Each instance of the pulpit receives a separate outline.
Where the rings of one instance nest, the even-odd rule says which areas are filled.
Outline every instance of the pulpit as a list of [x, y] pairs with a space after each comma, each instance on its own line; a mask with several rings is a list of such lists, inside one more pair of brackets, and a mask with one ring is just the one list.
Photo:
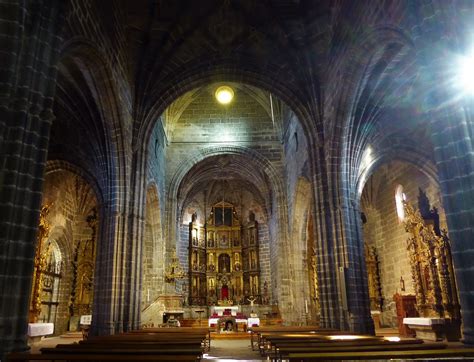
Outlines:
[[418, 317], [418, 313], [416, 309], [416, 297], [413, 295], [403, 295], [396, 293], [394, 296], [394, 300], [396, 304], [397, 323], [400, 336], [409, 337], [415, 337], [415, 332], [404, 323], [404, 318], [414, 317]]

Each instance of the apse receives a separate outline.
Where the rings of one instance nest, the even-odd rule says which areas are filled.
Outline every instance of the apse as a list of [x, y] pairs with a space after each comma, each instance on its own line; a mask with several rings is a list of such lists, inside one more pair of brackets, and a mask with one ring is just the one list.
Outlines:
[[270, 300], [269, 291], [271, 279], [270, 260], [270, 251], [271, 243], [269, 229], [270, 186], [264, 174], [253, 163], [247, 156], [221, 155], [207, 158], [193, 167], [182, 181], [178, 194], [179, 222], [179, 239], [178, 246], [179, 254], [190, 275], [190, 279], [184, 283], [184, 291], [189, 297], [189, 305], [213, 305], [226, 300], [236, 304], [248, 304], [247, 298], [255, 298], [267, 305]]
[[[153, 248], [149, 247], [149, 234], [147, 225], [145, 267], [147, 271], [142, 288], [142, 320], [148, 323], [153, 314], [164, 313], [171, 308], [164, 296], [171, 295], [179, 306], [183, 304], [183, 318], [193, 317], [192, 307], [212, 307], [224, 303], [243, 306], [258, 305], [260, 315], [267, 313], [276, 317], [283, 313], [299, 323], [305, 319], [316, 317], [316, 302], [314, 239], [308, 232], [310, 213], [311, 188], [301, 189], [301, 178], [308, 179], [309, 172], [306, 136], [298, 118], [288, 105], [269, 91], [244, 83], [219, 81], [205, 84], [184, 93], [169, 105], [152, 130], [148, 147], [148, 178], [154, 181], [158, 198], [167, 201], [159, 206], [163, 236]], [[164, 255], [165, 267], [154, 271], [159, 277], [151, 274], [156, 263], [149, 258], [151, 250], [154, 255]], [[223, 88], [227, 93], [226, 103], [219, 101], [218, 94]], [[159, 290], [153, 286], [153, 280], [164, 280], [164, 286]], [[170, 277], [172, 270], [180, 278]], [[296, 277], [299, 283], [289, 282]], [[288, 246], [288, 237], [293, 241]]]

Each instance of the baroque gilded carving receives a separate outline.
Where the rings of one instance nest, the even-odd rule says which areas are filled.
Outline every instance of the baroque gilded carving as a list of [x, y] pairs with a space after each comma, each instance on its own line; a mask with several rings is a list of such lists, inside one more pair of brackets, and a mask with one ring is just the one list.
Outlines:
[[[189, 243], [189, 305], [231, 305], [236, 303], [247, 304], [249, 298], [254, 298], [259, 302], [268, 303], [269, 297], [261, 293], [261, 286], [259, 264], [258, 224], [255, 220], [255, 216], [251, 212], [248, 222], [241, 224], [233, 204], [223, 201], [213, 205], [204, 225], [198, 224], [197, 217], [193, 217], [189, 225], [190, 230]], [[203, 240], [203, 243], [196, 243], [195, 240]]]
[[41, 301], [41, 292], [43, 288], [43, 274], [47, 267], [48, 245], [46, 245], [46, 241], [48, 238], [50, 231], [50, 225], [47, 219], [51, 205], [48, 204], [41, 207], [37, 239], [37, 245], [35, 253], [34, 265], [33, 287], [32, 289], [29, 318], [30, 322], [37, 322], [41, 311], [42, 302]]
[[318, 311], [320, 310], [319, 289], [318, 287], [317, 258], [316, 249], [312, 247], [312, 253], [310, 259], [310, 287], [311, 285], [310, 292], [311, 298], [315, 306]]
[[92, 301], [93, 295], [93, 283], [94, 269], [93, 264], [95, 260], [95, 243], [98, 221], [97, 212], [94, 207], [86, 218], [87, 225], [91, 230], [91, 239], [78, 241], [75, 246], [74, 253], [74, 257], [72, 263], [72, 281], [69, 305], [69, 312], [70, 316], [91, 314]]
[[[165, 272], [165, 281], [168, 283], [174, 283], [176, 280], [184, 278], [186, 274], [180, 264], [179, 259], [176, 254], [176, 249], [173, 249], [172, 254], [171, 261], [167, 268]], [[193, 262], [192, 264], [193, 270], [198, 270], [198, 263], [197, 254], [193, 254]]]
[[371, 310], [373, 311], [377, 310], [382, 311], [383, 305], [383, 299], [381, 290], [380, 273], [378, 256], [376, 248], [373, 246], [369, 246], [365, 243], [365, 258], [367, 267], [368, 283], [370, 306]]
[[460, 319], [459, 305], [455, 283], [453, 270], [450, 244], [447, 233], [444, 229], [439, 236], [436, 234], [433, 222], [429, 219], [424, 219], [418, 210], [408, 203], [404, 202], [405, 215], [406, 215], [404, 222], [405, 230], [411, 235], [407, 241], [407, 249], [409, 254], [412, 276], [416, 299], [416, 306], [419, 314], [423, 317], [444, 317], [456, 320]]

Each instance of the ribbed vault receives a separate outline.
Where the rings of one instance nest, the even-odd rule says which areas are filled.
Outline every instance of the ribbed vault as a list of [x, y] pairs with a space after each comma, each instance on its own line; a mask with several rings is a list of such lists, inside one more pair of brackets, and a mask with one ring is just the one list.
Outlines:
[[271, 194], [267, 176], [254, 163], [250, 162], [248, 158], [236, 155], [217, 155], [205, 159], [193, 167], [186, 175], [182, 181], [178, 193], [178, 206], [180, 210], [195, 197], [197, 193], [204, 191], [207, 198], [206, 202], [211, 205], [224, 199], [237, 205], [241, 203], [238, 194], [239, 190], [250, 192], [261, 204], [268, 211], [271, 204]]

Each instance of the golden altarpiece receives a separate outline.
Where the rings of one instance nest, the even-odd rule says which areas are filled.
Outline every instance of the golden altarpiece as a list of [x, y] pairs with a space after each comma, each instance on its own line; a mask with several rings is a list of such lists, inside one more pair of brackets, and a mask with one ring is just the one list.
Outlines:
[[441, 230], [439, 226], [439, 218], [436, 208], [431, 209], [425, 193], [420, 190], [418, 210], [408, 203], [404, 202], [405, 219], [404, 223], [406, 231], [410, 234], [407, 244], [407, 249], [409, 254], [412, 278], [415, 292], [417, 311], [421, 317], [436, 318], [444, 318], [446, 333], [449, 339], [457, 340], [460, 336], [459, 328], [461, 321], [460, 310], [452, 260], [450, 242], [446, 230]]
[[255, 220], [255, 215], [251, 212], [248, 222], [242, 225], [232, 204], [223, 201], [214, 205], [204, 225], [200, 225], [197, 221], [197, 214], [193, 215], [192, 221], [189, 226], [189, 305], [222, 305], [245, 304], [249, 302], [248, 298], [257, 301], [261, 301], [260, 284], [258, 224]]
[[[60, 296], [65, 293], [69, 294], [68, 304], [70, 321], [70, 331], [75, 329], [80, 316], [91, 314], [93, 291], [93, 281], [95, 253], [95, 242], [97, 226], [97, 213], [95, 208], [91, 210], [85, 221], [91, 232], [91, 239], [75, 241], [73, 259], [68, 269], [62, 259], [61, 252], [56, 242], [49, 240], [51, 226], [47, 218], [52, 205], [46, 205], [41, 208], [34, 263], [33, 285], [30, 298], [29, 323], [44, 322], [57, 322], [57, 313], [60, 302]], [[70, 288], [62, 283], [65, 269], [72, 272]]]

